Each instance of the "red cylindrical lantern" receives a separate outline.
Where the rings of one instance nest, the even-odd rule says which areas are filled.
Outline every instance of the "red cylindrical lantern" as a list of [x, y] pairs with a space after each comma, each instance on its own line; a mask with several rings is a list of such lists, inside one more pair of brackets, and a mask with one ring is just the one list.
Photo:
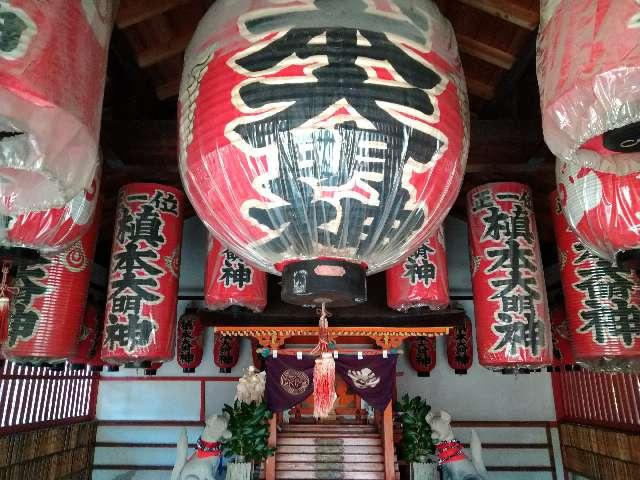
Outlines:
[[561, 203], [556, 195], [551, 196], [555, 231], [559, 254], [563, 289], [572, 349], [576, 361], [589, 365], [610, 369], [635, 367], [640, 366], [640, 280], [637, 274], [630, 270], [614, 266], [609, 262], [594, 255], [581, 243], [576, 235], [570, 228], [562, 212]]
[[177, 356], [177, 361], [184, 373], [194, 373], [196, 368], [200, 365], [203, 357], [204, 336], [205, 332], [204, 326], [197, 312], [197, 308], [187, 308], [184, 314], [180, 317], [178, 321], [176, 342]]
[[209, 235], [208, 254], [205, 276], [205, 303], [210, 310], [221, 310], [233, 306], [239, 306], [247, 308], [255, 312], [263, 311], [267, 302], [267, 274], [246, 263], [243, 259], [230, 250], [224, 247], [213, 236]]
[[429, 377], [431, 372], [436, 366], [436, 337], [413, 337], [409, 339], [409, 354], [408, 358], [411, 366], [417, 373], [419, 377]]
[[0, 129], [3, 133], [0, 161], [0, 175], [4, 180], [0, 189], [0, 212], [14, 214], [29, 210], [41, 210], [62, 206], [90, 185], [92, 177], [99, 163], [98, 144], [109, 40], [115, 11], [115, 1], [75, 1], [57, 0], [42, 2], [27, 0], [11, 0], [0, 5], [2, 19], [0, 49]]
[[553, 357], [552, 366], [558, 372], [561, 368], [570, 369], [575, 362], [572, 351], [568, 322], [564, 308], [556, 307], [551, 310], [551, 325], [552, 335]]
[[91, 273], [99, 223], [99, 215], [94, 215], [91, 225], [81, 238], [65, 251], [50, 259], [44, 259], [40, 263], [18, 266], [13, 283], [15, 291], [10, 304], [8, 337], [5, 356], [15, 361], [28, 362], [53, 362], [62, 360], [74, 354], [82, 326]]
[[219, 367], [221, 373], [230, 373], [232, 369], [237, 363], [239, 359], [241, 337], [214, 334], [214, 348], [213, 355], [215, 365]]
[[176, 314], [184, 202], [182, 191], [169, 186], [149, 183], [127, 184], [120, 189], [115, 231], [113, 239], [111, 263], [105, 315], [104, 336], [101, 356], [105, 363], [147, 367], [152, 362], [159, 362], [174, 359]]
[[477, 346], [480, 364], [492, 369], [531, 368], [535, 369], [551, 363], [551, 346], [550, 323], [543, 271], [532, 204], [531, 190], [525, 185], [508, 181], [483, 185], [475, 188], [467, 194], [467, 204]]
[[422, 307], [426, 306], [435, 309], [445, 308], [449, 303], [449, 296], [446, 254], [443, 229], [441, 225], [437, 232], [433, 235], [408, 258], [386, 271], [387, 303], [389, 307], [401, 311], [405, 311], [411, 308]]
[[282, 297], [287, 302], [303, 305], [326, 303], [338, 307], [366, 302], [366, 275], [385, 270], [416, 250], [441, 224], [459, 193], [468, 147], [468, 100], [453, 29], [434, 4], [392, 0], [333, 2], [287, 2], [222, 0], [215, 3], [200, 23], [185, 58], [179, 103], [180, 166], [185, 189], [196, 211], [215, 237], [251, 264], [270, 273], [282, 275]]
[[463, 325], [453, 327], [449, 332], [447, 336], [447, 356], [449, 365], [454, 370], [456, 374], [466, 374], [473, 364], [473, 351], [472, 328], [471, 320], [467, 317], [465, 317]]
[[75, 354], [68, 359], [74, 369], [82, 369], [89, 365], [93, 371], [98, 371], [102, 370], [103, 363], [100, 359], [100, 350], [102, 342], [102, 338], [103, 316], [92, 303], [88, 303], [86, 307], [82, 328], [78, 341]]

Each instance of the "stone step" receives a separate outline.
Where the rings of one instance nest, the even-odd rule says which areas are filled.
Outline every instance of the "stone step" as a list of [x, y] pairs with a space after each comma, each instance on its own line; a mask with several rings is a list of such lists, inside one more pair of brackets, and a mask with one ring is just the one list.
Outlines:
[[302, 446], [307, 445], [343, 445], [347, 446], [351, 445], [368, 446], [382, 446], [382, 440], [378, 434], [374, 435], [342, 437], [311, 437], [307, 435], [302, 436], [287, 434], [279, 434], [277, 437], [277, 446], [294, 445], [298, 445]]
[[318, 454], [296, 453], [279, 453], [277, 450], [276, 455], [276, 462], [295, 463], [306, 462], [329, 463], [369, 463], [384, 462], [383, 454], [343, 454]]
[[342, 455], [355, 454], [367, 455], [382, 454], [384, 449], [380, 446], [372, 446], [368, 445], [364, 446], [360, 445], [309, 445], [287, 445], [285, 446], [278, 444], [277, 449], [278, 456], [285, 454], [340, 454]]
[[333, 463], [307, 462], [286, 462], [276, 461], [276, 470], [281, 471], [345, 471], [343, 470], [362, 472], [373, 472], [384, 471], [384, 464], [380, 463], [368, 463], [364, 462], [347, 464], [343, 463], [339, 464]]
[[294, 471], [277, 471], [277, 479], [306, 480], [380, 480], [384, 480], [384, 472], [365, 472], [343, 471], [339, 470], [335, 471]]

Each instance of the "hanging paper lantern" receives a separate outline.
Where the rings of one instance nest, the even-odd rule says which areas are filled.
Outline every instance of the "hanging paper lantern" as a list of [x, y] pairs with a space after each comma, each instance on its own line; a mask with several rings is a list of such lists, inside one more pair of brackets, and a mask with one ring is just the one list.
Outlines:
[[601, 257], [640, 270], [640, 213], [640, 173], [622, 175], [594, 170], [587, 167], [576, 167], [570, 163], [558, 160], [557, 167], [558, 190], [562, 207], [569, 223], [585, 246]]
[[103, 367], [103, 363], [100, 359], [100, 349], [102, 341], [103, 316], [92, 303], [88, 303], [86, 307], [81, 332], [78, 338], [75, 354], [68, 359], [74, 369], [79, 370], [84, 369], [89, 365], [93, 371], [101, 371]]
[[408, 341], [409, 345], [409, 362], [411, 366], [417, 373], [419, 377], [429, 377], [431, 372], [436, 366], [436, 337], [413, 337]]
[[133, 183], [120, 188], [115, 232], [113, 238], [111, 263], [105, 315], [104, 336], [101, 357], [107, 364], [118, 364], [145, 368], [152, 362], [159, 362], [174, 359], [176, 314], [184, 202], [182, 192], [172, 187], [149, 183]]
[[572, 348], [576, 361], [589, 365], [609, 369], [638, 367], [640, 358], [640, 280], [637, 274], [630, 270], [614, 266], [609, 262], [590, 253], [570, 228], [562, 212], [561, 202], [556, 194], [551, 196], [556, 239], [559, 252], [562, 282]]
[[264, 357], [257, 351], [260, 347], [259, 341], [254, 337], [250, 337], [253, 366], [258, 370], [262, 372], [265, 368], [264, 361], [265, 363]]
[[530, 189], [526, 185], [509, 182], [501, 182], [482, 185], [470, 191], [467, 196], [467, 204], [477, 345], [480, 364], [490, 369], [537, 368], [551, 363], [551, 345], [550, 324], [544, 279]]
[[200, 365], [203, 357], [204, 336], [205, 330], [196, 308], [187, 308], [185, 312], [178, 321], [176, 346], [177, 350], [177, 362], [183, 369], [183, 373], [194, 373], [196, 368]]
[[89, 228], [80, 239], [65, 251], [50, 259], [43, 258], [39, 263], [18, 266], [12, 285], [15, 290], [10, 304], [8, 338], [5, 347], [6, 357], [18, 362], [58, 362], [74, 354], [82, 327], [97, 237], [99, 218], [95, 215]]
[[109, 40], [114, 17], [116, 2], [108, 0], [56, 1], [35, 2], [30, 0], [11, 0], [0, 3], [0, 38], [0, 193], [0, 213], [7, 214], [60, 207], [89, 187], [98, 163], [98, 144]]
[[229, 249], [223, 247], [213, 236], [209, 235], [207, 265], [205, 275], [205, 303], [210, 310], [221, 310], [233, 306], [239, 306], [247, 308], [255, 312], [263, 311], [267, 302], [267, 274], [248, 264], [242, 259]]
[[215, 365], [220, 368], [220, 373], [230, 373], [233, 368], [237, 363], [239, 359], [240, 349], [240, 337], [215, 334], [214, 337], [214, 350], [213, 355]]
[[386, 271], [387, 303], [389, 307], [401, 311], [405, 311], [411, 308], [428, 306], [433, 309], [445, 308], [449, 303], [449, 296], [446, 255], [443, 229], [442, 225], [419, 249], [402, 262]]
[[395, 0], [368, 2], [363, 0], [278, 2], [225, 0], [216, 2], [201, 21], [186, 55], [179, 101], [180, 167], [185, 188], [194, 208], [214, 236], [248, 262], [262, 270], [282, 276], [282, 299], [300, 306], [327, 303], [338, 307], [366, 302], [365, 276], [388, 268], [418, 248], [436, 230], [457, 197], [466, 162], [468, 146], [468, 101], [453, 30], [431, 1], [425, 5]]
[[552, 364], [553, 369], [559, 371], [563, 368], [569, 370], [575, 362], [571, 349], [571, 342], [567, 317], [564, 308], [557, 307], [551, 310], [551, 320], [552, 342], [553, 353]]
[[450, 330], [447, 336], [447, 356], [450, 367], [453, 368], [456, 374], [466, 374], [473, 364], [473, 354], [472, 325], [471, 320], [466, 316], [462, 326], [456, 326]]

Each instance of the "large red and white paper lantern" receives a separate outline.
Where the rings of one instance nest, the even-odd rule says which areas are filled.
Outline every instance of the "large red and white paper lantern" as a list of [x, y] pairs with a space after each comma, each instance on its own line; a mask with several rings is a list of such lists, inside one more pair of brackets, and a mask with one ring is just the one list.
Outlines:
[[201, 364], [203, 356], [204, 338], [205, 330], [196, 308], [187, 308], [184, 314], [180, 317], [178, 321], [176, 343], [176, 348], [177, 352], [176, 356], [179, 366], [183, 369], [183, 373], [194, 373], [196, 368]]
[[446, 254], [443, 229], [442, 225], [432, 236], [411, 255], [403, 261], [386, 271], [387, 304], [391, 308], [401, 311], [405, 311], [411, 308], [422, 307], [429, 307], [433, 309], [440, 309], [446, 307], [449, 303], [449, 295]]
[[237, 363], [239, 359], [241, 338], [236, 336], [229, 336], [215, 333], [214, 338], [214, 346], [213, 357], [215, 365], [219, 368], [221, 373], [230, 373]]
[[453, 327], [449, 332], [446, 338], [447, 353], [447, 357], [449, 365], [454, 370], [456, 374], [466, 374], [473, 364], [473, 348], [472, 331], [473, 329], [471, 320], [466, 316], [462, 325]]
[[117, 3], [110, 0], [52, 0], [41, 2], [29, 0], [11, 0], [0, 3], [0, 134], [0, 213], [10, 214], [61, 207], [89, 187], [98, 164], [98, 144], [109, 40]]
[[417, 373], [419, 377], [429, 377], [431, 371], [435, 368], [437, 356], [436, 343], [436, 337], [413, 337], [408, 340], [409, 346], [408, 358], [411, 366]]
[[248, 262], [265, 271], [283, 276], [282, 299], [300, 305], [327, 303], [333, 306], [354, 305], [366, 301], [365, 275], [387, 269], [419, 247], [443, 220], [458, 194], [468, 151], [468, 101], [453, 30], [431, 1], [422, 4], [393, 0], [347, 0], [339, 2], [296, 0], [288, 2], [222, 0], [215, 3], [202, 20], [187, 51], [179, 99], [180, 167], [185, 188], [194, 208], [214, 236]]
[[174, 359], [176, 314], [184, 204], [183, 192], [173, 187], [150, 183], [133, 183], [120, 188], [116, 224], [113, 240], [109, 282], [107, 294], [103, 343], [101, 357], [106, 363], [145, 367], [149, 364]]
[[12, 285], [15, 290], [10, 302], [8, 337], [5, 347], [5, 356], [15, 361], [39, 363], [44, 362], [50, 363], [64, 360], [75, 353], [77, 342], [81, 332], [90, 280], [99, 222], [99, 215], [94, 215], [91, 225], [81, 238], [60, 254], [49, 259], [44, 258], [38, 263], [18, 266]]
[[225, 247], [211, 235], [209, 235], [208, 254], [205, 276], [205, 305], [212, 310], [221, 310], [234, 306], [244, 307], [255, 312], [263, 311], [267, 302], [267, 274], [248, 264], [241, 258], [229, 249]]
[[81, 332], [78, 338], [75, 354], [68, 359], [74, 369], [78, 370], [85, 369], [88, 365], [94, 371], [102, 371], [103, 364], [100, 358], [100, 351], [102, 342], [103, 320], [103, 315], [92, 303], [88, 303], [86, 307]]
[[467, 205], [477, 345], [480, 364], [490, 369], [537, 368], [551, 363], [551, 345], [550, 324], [543, 270], [532, 203], [531, 191], [527, 185], [510, 182], [500, 182], [478, 186], [467, 194]]
[[610, 262], [593, 255], [580, 241], [569, 225], [562, 212], [561, 201], [554, 194], [551, 198], [556, 239], [560, 261], [562, 282], [572, 348], [576, 361], [600, 368], [610, 369], [640, 367], [640, 278], [631, 270], [615, 266]]

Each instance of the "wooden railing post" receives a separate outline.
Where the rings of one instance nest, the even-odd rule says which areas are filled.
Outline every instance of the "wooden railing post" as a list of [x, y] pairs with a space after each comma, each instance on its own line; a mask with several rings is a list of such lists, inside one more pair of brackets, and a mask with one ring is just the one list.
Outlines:
[[393, 426], [392, 403], [390, 401], [383, 413], [383, 417], [382, 428], [383, 432], [384, 454], [385, 476], [385, 480], [395, 480], [395, 459], [394, 457]]
[[[278, 421], [276, 412], [274, 413], [271, 418], [269, 426], [269, 432], [268, 445], [272, 448], [276, 448], [277, 442], [277, 425]], [[265, 466], [265, 476], [266, 480], [276, 480], [276, 453], [266, 459]]]

